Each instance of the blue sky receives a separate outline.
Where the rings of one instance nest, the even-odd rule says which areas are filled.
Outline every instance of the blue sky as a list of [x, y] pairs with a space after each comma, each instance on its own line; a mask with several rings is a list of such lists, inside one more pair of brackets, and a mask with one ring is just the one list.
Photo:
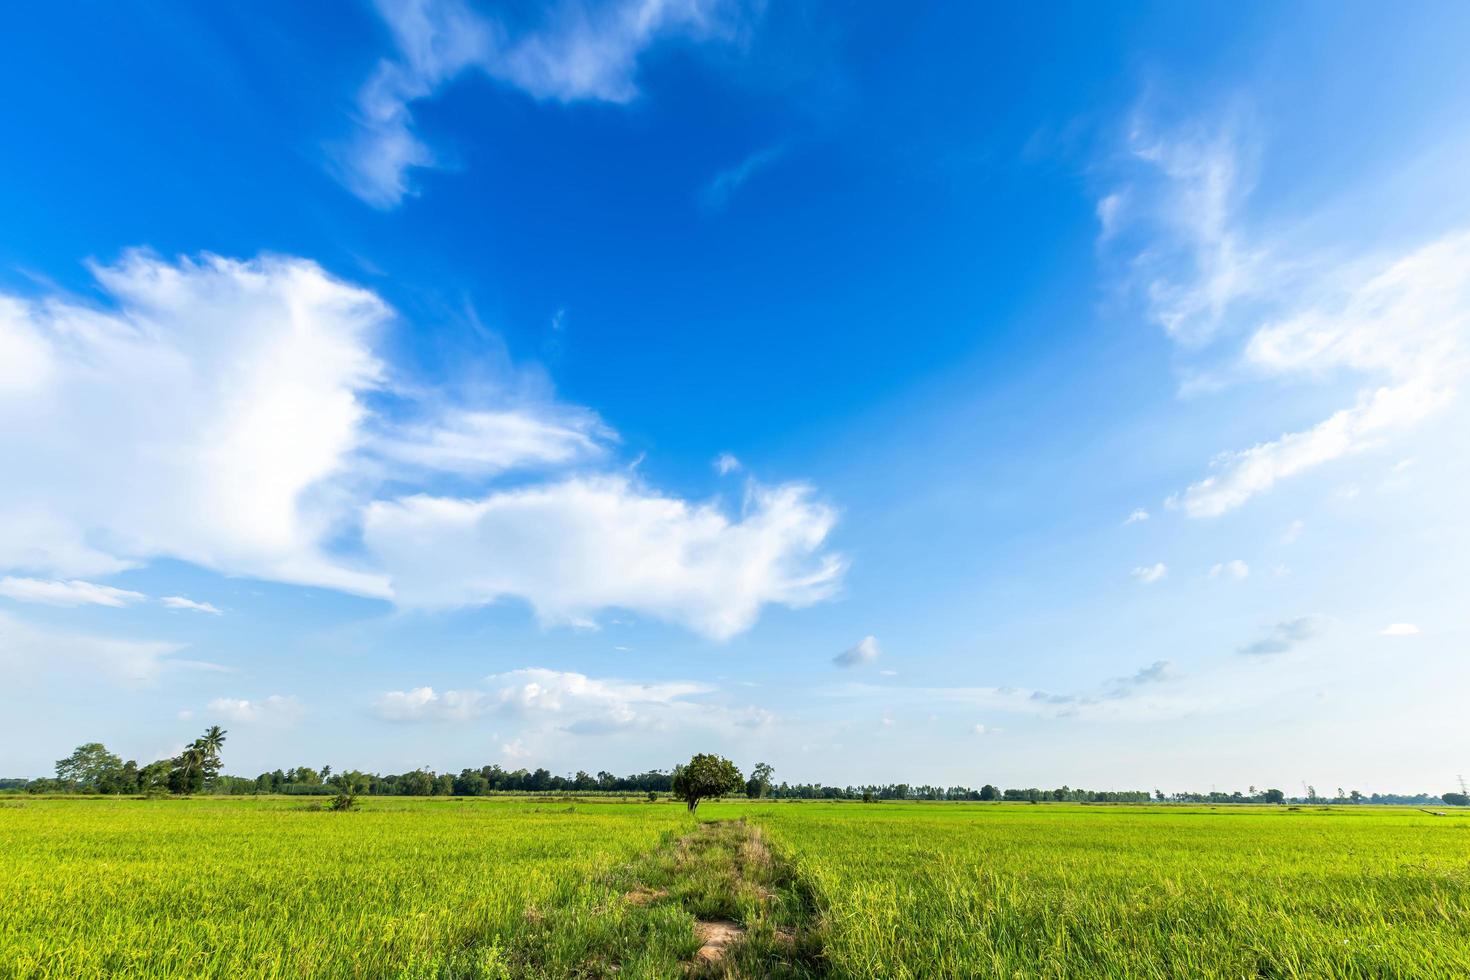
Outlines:
[[40, 774], [78, 742], [97, 739], [140, 761], [167, 754], [209, 722], [231, 729], [226, 768], [544, 765], [556, 771], [666, 767], [697, 749], [773, 763], [782, 779], [1196, 788], [1280, 785], [1440, 792], [1470, 761], [1461, 713], [1469, 679], [1465, 384], [1470, 327], [1467, 11], [1449, 3], [1389, 13], [1370, 4], [1002, 11], [688, 1], [479, 5], [426, 0], [330, 10], [286, 4], [13, 11], [0, 162], [0, 702], [13, 734], [0, 747], [2, 774]]

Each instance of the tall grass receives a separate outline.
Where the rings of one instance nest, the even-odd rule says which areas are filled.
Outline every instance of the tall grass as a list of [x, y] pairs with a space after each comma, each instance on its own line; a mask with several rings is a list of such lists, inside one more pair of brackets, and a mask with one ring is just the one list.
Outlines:
[[272, 977], [505, 976], [506, 950], [544, 908], [594, 907], [611, 894], [601, 880], [608, 869], [658, 845], [668, 831], [691, 825], [680, 805], [373, 800], [348, 814], [313, 809], [298, 800], [29, 801], [0, 804], [0, 976]]
[[[516, 977], [676, 975], [693, 947], [693, 916], [733, 916], [769, 942], [729, 961], [745, 975], [789, 971], [845, 977], [1470, 977], [1470, 814], [1439, 817], [1408, 810], [815, 803], [707, 803], [700, 820], [742, 817], [762, 830], [771, 865], [733, 832], [693, 834], [696, 822], [675, 804], [371, 799], [356, 813], [315, 810], [299, 799], [201, 799], [185, 801], [0, 800], [0, 977]], [[772, 922], [789, 922], [800, 942], [776, 944]], [[637, 887], [667, 896], [643, 905], [628, 899]]]
[[826, 956], [836, 975], [857, 977], [1023, 976], [1028, 977], [1470, 977], [1470, 818], [1381, 809], [1147, 808], [1062, 806], [829, 805], [771, 806], [757, 816], [781, 847], [791, 852], [826, 914]]

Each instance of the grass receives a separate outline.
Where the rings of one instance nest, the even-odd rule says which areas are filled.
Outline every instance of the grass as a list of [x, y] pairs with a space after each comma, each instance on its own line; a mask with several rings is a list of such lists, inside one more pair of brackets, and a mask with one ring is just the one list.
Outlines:
[[[1435, 816], [1408, 810], [814, 803], [706, 803], [695, 822], [676, 804], [478, 800], [369, 800], [356, 813], [309, 812], [302, 800], [248, 799], [0, 801], [0, 976], [377, 977], [665, 977], [686, 975], [808, 977], [1455, 977], [1470, 976], [1470, 815]], [[715, 964], [697, 962], [696, 920], [732, 919], [745, 937]]]

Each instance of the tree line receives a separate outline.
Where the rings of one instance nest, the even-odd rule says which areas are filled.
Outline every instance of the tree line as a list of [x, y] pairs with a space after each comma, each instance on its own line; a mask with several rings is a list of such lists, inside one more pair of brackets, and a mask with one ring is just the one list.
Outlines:
[[551, 793], [667, 795], [688, 799], [679, 778], [707, 772], [704, 796], [732, 795], [774, 799], [885, 801], [978, 801], [1108, 803], [1193, 803], [1470, 805], [1463, 793], [1402, 795], [1337, 791], [1335, 796], [1320, 794], [1308, 785], [1306, 795], [1290, 797], [1278, 789], [1201, 793], [1134, 790], [1093, 790], [1063, 786], [1051, 789], [950, 786], [901, 783], [838, 786], [819, 783], [775, 782], [773, 767], [759, 762], [747, 777], [719, 756], [698, 755], [683, 766], [622, 776], [604, 771], [557, 775], [544, 768], [508, 770], [497, 764], [442, 773], [423, 768], [393, 775], [304, 765], [262, 773], [253, 778], [223, 774], [220, 759], [228, 732], [213, 725], [175, 756], [143, 765], [123, 760], [100, 743], [85, 743], [55, 765], [55, 778], [0, 779], [0, 791], [136, 795], [209, 793], [218, 795], [483, 796], [495, 794]]

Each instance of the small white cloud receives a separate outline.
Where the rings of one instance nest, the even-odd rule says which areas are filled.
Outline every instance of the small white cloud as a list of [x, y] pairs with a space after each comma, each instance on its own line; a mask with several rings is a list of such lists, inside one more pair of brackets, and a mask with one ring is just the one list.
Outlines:
[[1299, 645], [1318, 636], [1323, 630], [1325, 624], [1320, 616], [1307, 616], [1277, 622], [1260, 639], [1240, 647], [1238, 652], [1252, 656], [1266, 656], [1284, 654]]
[[975, 724], [971, 729], [972, 735], [981, 736], [994, 733], [996, 730], [983, 724]]
[[60, 606], [100, 605], [111, 607], [120, 607], [147, 599], [143, 594], [79, 580], [46, 580], [31, 578], [7, 577], [0, 579], [0, 596], [23, 602]]
[[522, 759], [526, 758], [530, 755], [530, 751], [527, 747], [522, 739], [516, 738], [501, 745], [501, 752], [507, 759]]
[[304, 708], [295, 696], [272, 695], [263, 699], [216, 698], [208, 703], [206, 710], [214, 716], [218, 716], [230, 722], [240, 724], [260, 724], [284, 727], [294, 724], [304, 713]]
[[742, 465], [739, 459], [731, 453], [727, 452], [723, 452], [716, 457], [713, 465], [717, 472], [723, 476], [742, 469]]
[[1167, 574], [1167, 567], [1162, 561], [1152, 565], [1136, 567], [1131, 572], [1132, 577], [1145, 584], [1153, 584], [1164, 578]]
[[859, 643], [834, 657], [833, 663], [840, 667], [846, 668], [869, 665], [875, 662], [881, 654], [880, 646], [875, 636], [867, 635]]
[[1126, 202], [1126, 190], [1108, 194], [1098, 200], [1095, 211], [1100, 226], [1099, 243], [1105, 243], [1115, 235], [1118, 231]]
[[476, 691], [455, 691], [435, 692], [433, 688], [427, 686], [404, 691], [386, 692], [374, 702], [374, 711], [381, 719], [401, 722], [467, 720], [484, 713], [488, 707], [483, 693]]
[[1250, 569], [1246, 562], [1238, 559], [1215, 564], [1209, 572], [1211, 578], [1228, 578], [1236, 580], [1242, 580], [1249, 577]]
[[1123, 523], [1125, 526], [1149, 520], [1150, 516], [1149, 512], [1145, 509], [1141, 508], [1137, 508], [1130, 513]]
[[1285, 544], [1292, 544], [1300, 537], [1304, 530], [1305, 526], [1304, 521], [1299, 519], [1291, 522], [1282, 534], [1282, 542]]
[[208, 602], [200, 602], [180, 596], [167, 596], [160, 599], [161, 604], [168, 608], [179, 610], [187, 610], [217, 615], [223, 614], [221, 609]]
[[1395, 623], [1387, 626], [1379, 632], [1379, 636], [1400, 637], [1415, 636], [1420, 633], [1420, 629], [1417, 625], [1409, 623]]

